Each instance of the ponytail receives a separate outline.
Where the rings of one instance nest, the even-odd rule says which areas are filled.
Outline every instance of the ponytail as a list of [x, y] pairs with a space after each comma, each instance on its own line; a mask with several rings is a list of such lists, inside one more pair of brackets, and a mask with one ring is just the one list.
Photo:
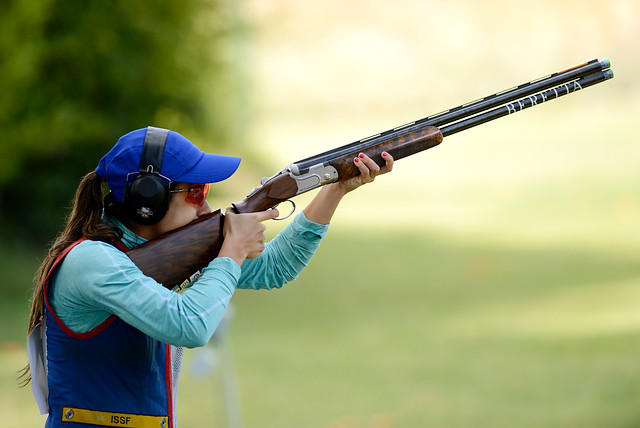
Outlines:
[[[27, 335], [29, 335], [40, 321], [44, 314], [44, 289], [45, 281], [54, 262], [63, 251], [73, 243], [83, 237], [94, 240], [100, 240], [110, 242], [114, 242], [122, 237], [122, 232], [120, 228], [102, 221], [103, 205], [102, 179], [94, 170], [85, 176], [79, 185], [73, 202], [73, 206], [64, 229], [54, 241], [49, 250], [34, 279], [35, 285], [32, 301]], [[20, 375], [23, 387], [31, 381], [28, 364]]]

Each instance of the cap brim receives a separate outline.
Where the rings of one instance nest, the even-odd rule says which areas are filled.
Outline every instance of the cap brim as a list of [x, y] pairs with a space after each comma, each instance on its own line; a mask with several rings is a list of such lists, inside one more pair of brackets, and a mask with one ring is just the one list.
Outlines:
[[194, 167], [178, 177], [174, 177], [174, 181], [189, 183], [213, 183], [222, 181], [233, 175], [238, 168], [242, 158], [217, 154], [205, 153], [204, 156], [196, 163]]

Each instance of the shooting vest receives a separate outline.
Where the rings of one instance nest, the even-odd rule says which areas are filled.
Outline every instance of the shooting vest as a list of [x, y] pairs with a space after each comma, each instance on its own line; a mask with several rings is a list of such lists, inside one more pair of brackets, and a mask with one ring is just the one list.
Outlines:
[[[86, 239], [81, 239], [66, 249], [54, 263], [44, 284], [45, 316], [43, 341], [46, 366], [45, 370], [48, 387], [48, 400], [49, 414], [45, 427], [84, 427], [107, 426], [149, 428], [176, 428], [175, 411], [177, 382], [182, 359], [182, 349], [159, 342], [113, 315], [91, 331], [84, 333], [72, 332], [57, 316], [48, 302], [48, 290], [50, 277], [70, 250]], [[125, 248], [120, 242], [119, 249]]]

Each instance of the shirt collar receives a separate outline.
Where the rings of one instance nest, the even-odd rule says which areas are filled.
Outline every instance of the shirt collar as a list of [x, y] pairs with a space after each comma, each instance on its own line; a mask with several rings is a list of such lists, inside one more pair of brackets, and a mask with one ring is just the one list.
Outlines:
[[147, 241], [147, 240], [137, 235], [128, 228], [120, 221], [114, 217], [109, 217], [103, 214], [103, 220], [118, 227], [122, 230], [123, 234], [121, 240], [124, 245], [129, 249], [139, 245]]

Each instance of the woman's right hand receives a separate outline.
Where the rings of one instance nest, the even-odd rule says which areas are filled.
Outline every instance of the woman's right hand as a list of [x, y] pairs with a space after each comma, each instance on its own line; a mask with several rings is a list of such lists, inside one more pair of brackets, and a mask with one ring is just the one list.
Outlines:
[[224, 240], [220, 251], [218, 257], [229, 257], [233, 259], [240, 265], [247, 259], [256, 258], [261, 254], [265, 247], [265, 237], [264, 232], [267, 228], [263, 223], [264, 221], [278, 217], [279, 213], [277, 209], [272, 209], [259, 212], [238, 214], [234, 213], [232, 208], [227, 208], [224, 221]]

